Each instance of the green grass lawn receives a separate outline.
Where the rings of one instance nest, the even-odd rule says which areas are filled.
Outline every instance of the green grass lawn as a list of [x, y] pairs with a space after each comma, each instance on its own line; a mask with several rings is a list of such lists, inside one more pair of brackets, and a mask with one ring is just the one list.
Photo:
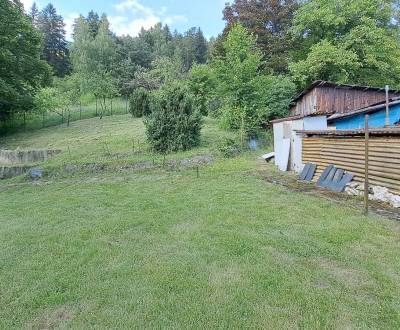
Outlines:
[[[226, 133], [220, 132], [213, 120], [207, 120], [202, 145], [190, 152], [168, 156], [173, 159], [211, 153], [217, 156], [213, 165], [201, 167], [199, 179], [193, 170], [117, 170], [117, 163], [133, 162], [154, 157], [146, 148], [143, 126], [140, 120], [133, 120], [126, 116], [114, 116], [101, 120], [95, 119], [74, 122], [70, 128], [59, 127], [11, 136], [2, 141], [4, 147], [36, 148], [40, 147], [61, 148], [65, 152], [45, 165], [49, 169], [62, 168], [65, 163], [106, 162], [116, 165], [115, 169], [97, 173], [76, 173], [70, 177], [63, 175], [32, 183], [23, 178], [1, 181], [0, 189], [0, 328], [203, 328], [367, 328], [400, 329], [400, 224], [377, 216], [363, 217], [359, 211], [317, 197], [289, 191], [263, 181], [255, 154], [249, 153], [233, 159], [221, 159], [216, 152], [216, 144]], [[131, 138], [143, 141], [142, 152], [132, 153]], [[104, 156], [103, 141], [107, 141], [111, 153], [125, 155], [121, 158]]]

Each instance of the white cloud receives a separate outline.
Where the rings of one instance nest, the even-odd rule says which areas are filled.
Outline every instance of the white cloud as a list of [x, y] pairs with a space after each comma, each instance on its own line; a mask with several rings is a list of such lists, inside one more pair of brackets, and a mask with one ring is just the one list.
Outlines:
[[167, 15], [167, 8], [164, 6], [157, 11], [149, 7], [144, 6], [137, 0], [126, 0], [115, 5], [115, 9], [122, 14], [118, 16], [110, 16], [109, 18], [111, 29], [118, 35], [126, 35], [137, 36], [142, 28], [148, 29], [160, 22], [166, 24], [170, 25], [177, 22], [183, 22], [187, 21], [187, 17], [180, 15], [173, 15], [171, 16]]
[[128, 17], [120, 16], [113, 16], [109, 17], [111, 29], [114, 32], [118, 35], [126, 35], [137, 36], [142, 28], [146, 29], [150, 28], [159, 22], [160, 22], [159, 18], [153, 15], [143, 18], [139, 18], [129, 21]]
[[116, 10], [122, 12], [128, 10], [132, 12], [133, 14], [140, 13], [144, 14], [148, 16], [152, 15], [153, 14], [153, 10], [152, 9], [141, 4], [136, 0], [125, 0], [115, 6]]

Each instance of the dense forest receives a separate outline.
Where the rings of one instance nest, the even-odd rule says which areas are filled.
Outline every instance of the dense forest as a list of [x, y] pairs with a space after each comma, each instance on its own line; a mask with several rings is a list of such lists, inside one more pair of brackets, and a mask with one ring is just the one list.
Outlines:
[[[5, 122], [16, 114], [53, 112], [65, 114], [84, 97], [91, 96], [99, 106], [99, 118], [107, 112], [108, 100], [118, 96], [129, 98], [132, 115], [145, 118], [154, 135], [164, 135], [156, 129], [166, 124], [158, 121], [169, 116], [181, 117], [169, 109], [181, 109], [191, 118], [192, 131], [199, 131], [201, 115], [219, 118], [222, 128], [242, 130], [246, 135], [255, 135], [273, 119], [286, 115], [293, 95], [314, 80], [327, 80], [344, 83], [400, 88], [400, 60], [399, 1], [395, 0], [308, 0], [304, 1], [248, 0], [236, 0], [226, 5], [223, 14], [226, 26], [218, 37], [207, 40], [199, 27], [194, 27], [183, 33], [173, 31], [166, 25], [158, 24], [148, 30], [142, 29], [138, 36], [117, 36], [111, 31], [107, 16], [92, 11], [74, 21], [73, 42], [67, 42], [64, 21], [52, 4], [40, 9], [35, 4], [26, 12], [19, 0], [0, 0], [0, 121]], [[163, 145], [160, 149], [181, 149], [185, 147]]]

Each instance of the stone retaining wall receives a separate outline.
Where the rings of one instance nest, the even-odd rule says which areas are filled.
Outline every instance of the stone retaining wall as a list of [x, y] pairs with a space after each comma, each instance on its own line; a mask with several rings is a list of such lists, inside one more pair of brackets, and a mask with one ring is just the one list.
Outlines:
[[6, 179], [21, 175], [29, 171], [30, 167], [28, 166], [16, 166], [10, 167], [4, 166], [0, 166], [0, 179]]
[[0, 150], [0, 164], [6, 165], [13, 164], [28, 164], [40, 162], [43, 162], [53, 157], [61, 152], [61, 150], [29, 150], [25, 151], [19, 150]]

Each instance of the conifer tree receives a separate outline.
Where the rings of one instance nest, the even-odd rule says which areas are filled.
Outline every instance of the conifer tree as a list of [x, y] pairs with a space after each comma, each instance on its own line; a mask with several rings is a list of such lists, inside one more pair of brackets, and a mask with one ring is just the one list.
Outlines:
[[55, 74], [60, 77], [64, 76], [70, 71], [69, 54], [66, 38], [65, 25], [61, 16], [57, 14], [55, 7], [51, 4], [48, 4], [40, 13], [38, 20], [38, 27], [43, 34], [44, 42], [44, 48], [43, 57], [50, 65], [53, 69]]
[[32, 24], [36, 27], [38, 27], [39, 11], [38, 7], [37, 6], [35, 1], [30, 9], [29, 16], [31, 18]]
[[88, 13], [86, 20], [88, 24], [90, 34], [93, 39], [97, 36], [99, 30], [100, 24], [100, 19], [98, 13], [97, 13], [92, 10]]

